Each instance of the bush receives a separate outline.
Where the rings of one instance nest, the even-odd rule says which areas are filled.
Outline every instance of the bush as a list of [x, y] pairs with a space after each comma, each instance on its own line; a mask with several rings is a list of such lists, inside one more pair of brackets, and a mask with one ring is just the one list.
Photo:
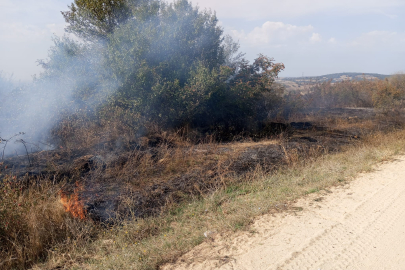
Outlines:
[[401, 74], [396, 74], [385, 80], [378, 83], [377, 88], [373, 96], [374, 106], [379, 108], [390, 109], [398, 109], [403, 107], [405, 96], [405, 75]]
[[313, 86], [306, 98], [308, 99], [309, 106], [318, 107], [366, 107], [373, 107], [373, 96], [377, 88], [378, 81], [372, 81], [364, 80], [362, 81], [344, 81], [336, 83], [331, 83], [331, 81], [326, 82]]

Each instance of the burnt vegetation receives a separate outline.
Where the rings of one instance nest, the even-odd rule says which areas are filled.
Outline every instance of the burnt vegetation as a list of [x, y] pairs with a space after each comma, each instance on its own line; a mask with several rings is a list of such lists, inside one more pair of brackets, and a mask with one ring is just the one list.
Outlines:
[[[66, 254], [102, 237], [108, 228], [174, 211], [179, 204], [199, 199], [218, 190], [229, 190], [237, 183], [255, 180], [254, 175], [259, 169], [265, 176], [288, 166], [307, 163], [324, 154], [339, 152], [347, 146], [357, 144], [375, 132], [385, 132], [403, 128], [404, 118], [405, 79], [403, 75], [395, 75], [383, 80], [329, 81], [313, 85], [307, 93], [294, 92], [284, 93], [284, 87], [274, 81], [285, 66], [261, 54], [251, 63], [244, 59], [237, 43], [224, 34], [214, 13], [194, 7], [187, 0], [181, 0], [171, 4], [154, 0], [134, 1], [114, 1], [76, 0], [63, 15], [68, 25], [65, 30], [78, 38], [56, 37], [48, 59], [38, 61], [44, 71], [29, 85], [14, 85], [5, 75], [0, 78], [1, 111], [0, 166], [0, 269], [24, 269], [55, 255], [59, 251]], [[136, 242], [159, 232], [158, 226], [134, 233]], [[69, 267], [73, 259], [64, 257], [58, 267]], [[28, 109], [26, 101], [33, 99], [40, 108]]]

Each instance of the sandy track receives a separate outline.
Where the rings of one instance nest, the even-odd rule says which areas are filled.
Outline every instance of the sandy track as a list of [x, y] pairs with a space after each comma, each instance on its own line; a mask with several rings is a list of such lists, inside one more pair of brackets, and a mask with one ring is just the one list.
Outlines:
[[328, 192], [314, 194], [298, 201], [293, 209], [298, 210], [279, 214], [262, 216], [255, 221], [249, 232], [242, 232], [226, 237], [214, 236], [212, 241], [207, 241], [186, 254], [175, 264], [163, 266], [163, 269], [305, 269], [405, 269], [405, 156], [394, 161], [378, 166], [374, 172], [361, 175], [347, 186], [333, 188]]

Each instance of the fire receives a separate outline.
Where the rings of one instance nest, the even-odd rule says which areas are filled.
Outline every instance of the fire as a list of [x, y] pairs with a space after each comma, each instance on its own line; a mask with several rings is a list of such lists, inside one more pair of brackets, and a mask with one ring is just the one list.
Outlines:
[[87, 212], [85, 208], [84, 207], [84, 202], [79, 197], [79, 192], [83, 190], [84, 189], [83, 185], [77, 182], [75, 183], [76, 187], [73, 192], [74, 193], [69, 195], [60, 190], [60, 194], [61, 198], [60, 200], [65, 209], [66, 212], [70, 212], [74, 217], [82, 219], [85, 219]]

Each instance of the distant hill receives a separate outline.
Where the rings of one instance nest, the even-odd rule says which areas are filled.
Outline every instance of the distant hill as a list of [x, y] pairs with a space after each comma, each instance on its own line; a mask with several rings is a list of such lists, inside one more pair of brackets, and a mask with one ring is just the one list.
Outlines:
[[374, 73], [357, 73], [348, 72], [344, 73], [338, 73], [319, 76], [295, 77], [280, 77], [275, 81], [285, 86], [287, 91], [292, 91], [297, 90], [304, 91], [308, 89], [308, 87], [314, 84], [325, 82], [331, 80], [332, 83], [335, 83], [347, 80], [361, 80], [365, 79], [368, 80], [381, 79], [385, 79], [391, 75], [386, 75]]

